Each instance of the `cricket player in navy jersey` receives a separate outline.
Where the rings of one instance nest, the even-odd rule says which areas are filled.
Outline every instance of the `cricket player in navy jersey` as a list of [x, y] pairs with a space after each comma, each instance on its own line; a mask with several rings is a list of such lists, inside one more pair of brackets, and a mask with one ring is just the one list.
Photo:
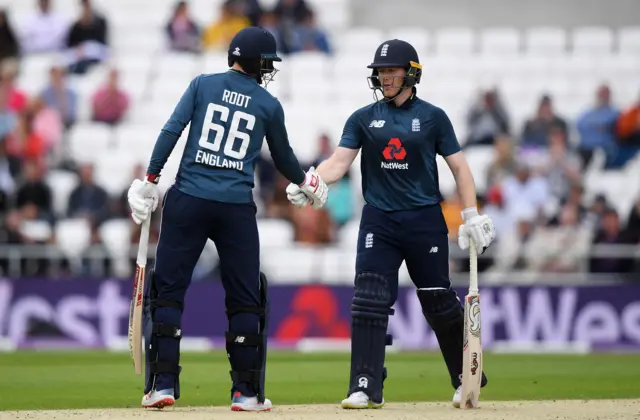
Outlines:
[[219, 253], [228, 321], [226, 347], [231, 367], [231, 401], [233, 411], [269, 411], [272, 403], [264, 397], [268, 303], [266, 277], [260, 272], [259, 239], [252, 190], [254, 186], [254, 163], [260, 152], [265, 136], [276, 167], [288, 179], [299, 187], [318, 209], [327, 199], [327, 187], [312, 168], [305, 174], [289, 144], [281, 103], [263, 88], [276, 73], [273, 63], [281, 60], [276, 53], [276, 40], [263, 28], [249, 27], [240, 31], [231, 41], [228, 54], [229, 70], [223, 73], [201, 75], [192, 80], [160, 134], [155, 145], [145, 179], [133, 181], [128, 194], [133, 220], [140, 225], [156, 209], [158, 201], [158, 180], [164, 165], [187, 124], [191, 125], [175, 182], [166, 192], [162, 213], [161, 232], [157, 249], [155, 268], [149, 280], [149, 318], [145, 324], [146, 354], [146, 383], [141, 406], [160, 408], [174, 404], [179, 395], [181, 320], [186, 294], [194, 268], [208, 239], [214, 242]]
[[[417, 291], [417, 295], [427, 322], [436, 334], [455, 391], [453, 405], [459, 408], [463, 353], [464, 310], [450, 283], [449, 277], [447, 227], [441, 210], [436, 155], [443, 156], [454, 176], [464, 207], [461, 215], [464, 221], [459, 231], [459, 247], [467, 250], [472, 239], [479, 253], [483, 253], [495, 238], [495, 229], [489, 216], [478, 214], [474, 181], [449, 119], [443, 110], [417, 97], [416, 86], [420, 81], [422, 70], [415, 48], [405, 41], [394, 39], [379, 45], [371, 65], [372, 74], [368, 79], [377, 101], [354, 112], [346, 122], [340, 142], [333, 155], [318, 166], [317, 172], [327, 184], [335, 183], [345, 174], [361, 149], [362, 188], [365, 200], [357, 243], [356, 273], [352, 306], [351, 374], [347, 398], [342, 401], [342, 408], [378, 408], [384, 406], [383, 385], [387, 372], [384, 366], [388, 319], [398, 294], [398, 271], [404, 259]], [[310, 202], [307, 194], [297, 185], [290, 184], [287, 188], [288, 199], [295, 205], [304, 206]], [[482, 387], [488, 382], [483, 373]]]

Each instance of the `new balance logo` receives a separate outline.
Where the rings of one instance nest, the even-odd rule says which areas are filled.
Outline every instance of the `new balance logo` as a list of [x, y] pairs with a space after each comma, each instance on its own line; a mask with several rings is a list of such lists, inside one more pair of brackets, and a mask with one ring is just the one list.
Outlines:
[[236, 56], [240, 56], [241, 55], [239, 47], [236, 47], [234, 51], [231, 53]]
[[385, 120], [374, 120], [370, 123], [369, 128], [382, 128], [385, 124]]
[[366, 237], [365, 238], [365, 248], [372, 248], [373, 246], [373, 233], [367, 233]]
[[389, 46], [388, 44], [384, 44], [381, 49], [380, 56], [381, 57], [386, 57], [387, 55], [388, 50]]
[[242, 344], [243, 342], [244, 344], [245, 338], [244, 336], [243, 336], [237, 336], [234, 341], [234, 342]]
[[436, 246], [434, 247], [432, 247], [429, 252], [430, 253], [437, 253], [438, 251], [438, 247]]
[[399, 138], [392, 138], [384, 149], [383, 152], [383, 157], [388, 162], [381, 162], [381, 167], [384, 169], [395, 169], [406, 170], [409, 168], [408, 163], [400, 163], [396, 162], [404, 160], [407, 155], [407, 153], [401, 142]]

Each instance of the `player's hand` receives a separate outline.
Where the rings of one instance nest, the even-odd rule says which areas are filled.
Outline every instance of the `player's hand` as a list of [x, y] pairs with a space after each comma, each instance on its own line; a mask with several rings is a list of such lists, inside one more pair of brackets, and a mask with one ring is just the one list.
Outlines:
[[145, 178], [145, 180], [141, 180], [137, 179], [133, 181], [128, 191], [128, 202], [132, 212], [132, 218], [136, 224], [140, 224], [149, 217], [152, 212], [155, 211], [158, 205], [159, 197], [158, 186], [157, 188], [156, 182], [152, 182]]
[[296, 207], [304, 207], [312, 202], [302, 190], [301, 187], [293, 183], [291, 183], [287, 186], [286, 191], [288, 200]]
[[311, 167], [305, 175], [305, 180], [299, 187], [308, 198], [314, 209], [318, 209], [324, 206], [328, 197], [328, 187], [316, 171], [314, 167]]
[[478, 254], [483, 254], [491, 244], [495, 238], [496, 234], [493, 222], [489, 216], [478, 214], [476, 207], [463, 210], [462, 215], [465, 224], [460, 226], [458, 234], [458, 243], [461, 249], [465, 250], [469, 248], [471, 239], [473, 240]]

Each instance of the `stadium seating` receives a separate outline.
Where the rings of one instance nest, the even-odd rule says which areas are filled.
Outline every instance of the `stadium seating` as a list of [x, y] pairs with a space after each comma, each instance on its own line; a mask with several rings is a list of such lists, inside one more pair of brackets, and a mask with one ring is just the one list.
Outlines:
[[[313, 161], [317, 152], [316, 137], [326, 132], [336, 144], [345, 120], [352, 111], [373, 101], [365, 79], [374, 50], [383, 39], [402, 38], [416, 45], [424, 66], [423, 82], [419, 87], [420, 96], [443, 108], [448, 114], [461, 141], [466, 139], [466, 112], [476, 94], [483, 88], [497, 86], [510, 113], [513, 127], [519, 130], [525, 120], [533, 114], [538, 99], [543, 92], [553, 95], [558, 113], [572, 121], [592, 103], [596, 87], [603, 81], [611, 83], [614, 103], [626, 107], [640, 94], [640, 27], [625, 27], [618, 30], [595, 26], [570, 29], [555, 27], [533, 27], [520, 30], [507, 27], [482, 28], [454, 27], [431, 30], [424, 28], [405, 28], [388, 32], [368, 27], [350, 28], [348, 3], [343, 0], [313, 0], [319, 23], [334, 35], [335, 54], [306, 53], [285, 57], [275, 81], [267, 88], [283, 102], [292, 146], [302, 161]], [[157, 135], [193, 76], [202, 73], [223, 71], [226, 66], [226, 53], [207, 53], [201, 56], [167, 53], [162, 29], [175, 2], [168, 0], [156, 0], [153, 7], [142, 7], [128, 0], [108, 0], [98, 4], [112, 22], [112, 58], [109, 64], [120, 70], [122, 86], [130, 93], [133, 102], [131, 112], [125, 123], [114, 130], [91, 122], [87, 111], [90, 95], [105, 78], [107, 66], [97, 68], [82, 78], [73, 78], [70, 82], [81, 96], [84, 112], [69, 138], [70, 154], [79, 161], [92, 160], [96, 166], [96, 178], [111, 194], [118, 195], [126, 188], [132, 176], [130, 168], [137, 163], [146, 163]], [[624, 188], [640, 179], [640, 160], [636, 159], [623, 170], [612, 172], [598, 168], [588, 173], [587, 186], [589, 198], [601, 192], [606, 194], [621, 212], [627, 212], [638, 193]], [[279, 276], [300, 276], [301, 270], [312, 279], [314, 264], [319, 264], [311, 250], [302, 247], [280, 250], [268, 248], [263, 262]], [[36, 93], [45, 85], [48, 68], [60, 59], [54, 55], [24, 57], [19, 85], [29, 93]], [[84, 221], [70, 220], [57, 224], [56, 235], [67, 255], [75, 256], [89, 242]], [[54, 190], [54, 207], [57, 214], [64, 215], [69, 194], [76, 182], [75, 176], [61, 171], [52, 171], [47, 180]], [[293, 233], [288, 225], [271, 220], [260, 220], [260, 231], [263, 244], [289, 247]], [[468, 154], [479, 191], [486, 190], [485, 171], [493, 157], [491, 149], [473, 149]], [[322, 257], [332, 261], [340, 258], [340, 253], [353, 248], [357, 225], [355, 221], [342, 228], [338, 249], [328, 250]], [[190, 2], [195, 15], [205, 24], [215, 17], [221, 0]], [[104, 226], [102, 233], [108, 248], [115, 251], [128, 231], [121, 223]], [[161, 186], [166, 190], [176, 173], [187, 130], [165, 168]], [[32, 8], [32, 1], [8, 0], [13, 19], [20, 21]], [[455, 185], [443, 159], [438, 158], [441, 189], [446, 194], [453, 192]], [[56, 0], [55, 7], [70, 17], [77, 16], [77, 0]], [[25, 226], [33, 236], [47, 237], [41, 226]], [[354, 174], [354, 195], [360, 204], [359, 174]]]

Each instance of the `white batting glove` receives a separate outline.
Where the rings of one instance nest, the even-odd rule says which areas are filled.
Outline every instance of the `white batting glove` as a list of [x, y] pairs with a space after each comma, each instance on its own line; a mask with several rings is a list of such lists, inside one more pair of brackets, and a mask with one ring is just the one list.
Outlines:
[[458, 244], [462, 250], [468, 249], [470, 245], [470, 239], [473, 239], [478, 254], [484, 253], [494, 240], [496, 235], [494, 225], [490, 217], [486, 215], [479, 215], [476, 207], [464, 209], [462, 213], [464, 224], [460, 226], [458, 234]]
[[159, 198], [159, 193], [157, 185], [157, 177], [152, 178], [148, 177], [153, 180], [151, 181], [147, 178], [144, 180], [137, 179], [133, 181], [128, 191], [128, 202], [132, 212], [132, 217], [135, 223], [139, 225], [150, 216], [151, 213], [157, 209]]
[[287, 186], [286, 191], [288, 200], [296, 207], [304, 207], [312, 202], [310, 200], [302, 190], [301, 187], [293, 183], [291, 183]]
[[305, 175], [305, 180], [300, 186], [301, 190], [308, 198], [313, 208], [318, 209], [324, 206], [328, 198], [328, 187], [316, 171], [315, 167], [311, 167]]

